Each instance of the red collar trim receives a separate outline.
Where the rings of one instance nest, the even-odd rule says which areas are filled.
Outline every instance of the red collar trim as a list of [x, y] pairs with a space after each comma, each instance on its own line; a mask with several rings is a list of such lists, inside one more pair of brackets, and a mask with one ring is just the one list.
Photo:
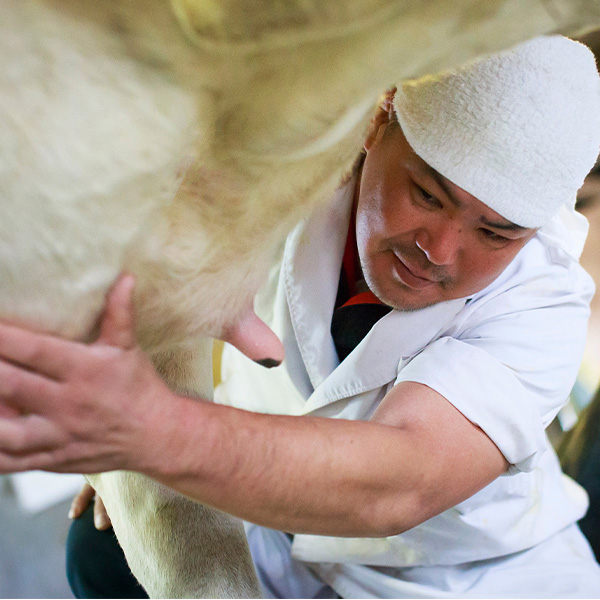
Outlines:
[[357, 248], [355, 211], [352, 210], [342, 264], [348, 286], [350, 298], [341, 306], [347, 306], [359, 304], [384, 304], [370, 291], [357, 293], [357, 282], [362, 276]]

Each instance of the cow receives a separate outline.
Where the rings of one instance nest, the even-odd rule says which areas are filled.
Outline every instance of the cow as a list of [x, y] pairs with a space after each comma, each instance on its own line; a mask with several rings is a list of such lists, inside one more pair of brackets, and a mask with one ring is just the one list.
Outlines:
[[[553, 32], [570, 33], [600, 23], [600, 8], [595, 0], [455, 0], [287, 0], [2, 0], [0, 7], [0, 270], [0, 319], [77, 340], [94, 341], [107, 291], [123, 270], [135, 274], [136, 336], [171, 389], [210, 401], [212, 394], [211, 360], [213, 339], [230, 341], [254, 360], [281, 360], [279, 341], [253, 313], [253, 297], [275, 261], [288, 231], [320, 203], [326, 202], [351, 167], [360, 149], [379, 94], [400, 79], [451, 67], [482, 53], [494, 52], [536, 35]], [[233, 517], [191, 501], [136, 473], [117, 472], [87, 476], [104, 502], [133, 573], [152, 597], [254, 597], [260, 594], [241, 523]]]

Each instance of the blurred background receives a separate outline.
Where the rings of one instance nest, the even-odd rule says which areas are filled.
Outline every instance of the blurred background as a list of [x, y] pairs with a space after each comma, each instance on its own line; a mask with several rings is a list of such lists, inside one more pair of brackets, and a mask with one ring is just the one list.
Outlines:
[[66, 579], [65, 568], [65, 543], [70, 521], [67, 516], [72, 496], [81, 486], [83, 479], [80, 475], [58, 475], [37, 472], [0, 476], [0, 598], [73, 598]]

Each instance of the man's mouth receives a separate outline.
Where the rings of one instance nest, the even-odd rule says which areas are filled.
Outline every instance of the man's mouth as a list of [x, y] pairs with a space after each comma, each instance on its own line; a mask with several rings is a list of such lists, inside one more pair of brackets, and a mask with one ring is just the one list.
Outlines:
[[423, 289], [439, 283], [439, 279], [432, 275], [424, 271], [419, 267], [410, 263], [408, 260], [402, 257], [398, 253], [394, 252], [394, 271], [397, 278], [409, 288], [417, 290]]

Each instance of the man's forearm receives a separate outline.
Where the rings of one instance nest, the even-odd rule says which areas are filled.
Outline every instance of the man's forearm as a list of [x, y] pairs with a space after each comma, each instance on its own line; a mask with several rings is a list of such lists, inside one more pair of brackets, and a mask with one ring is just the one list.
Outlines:
[[272, 528], [290, 532], [342, 536], [385, 536], [400, 533], [464, 500], [506, 470], [506, 461], [488, 437], [436, 392], [420, 384], [405, 383], [393, 389], [383, 401], [372, 421], [367, 422], [309, 417], [294, 417], [258, 414], [223, 406], [178, 398], [168, 418], [160, 426], [171, 430], [156, 438], [167, 440], [154, 463], [147, 468], [147, 474], [186, 495], [247, 520]]
[[[406, 479], [409, 475], [402, 462], [394, 460], [402, 446], [401, 433], [396, 428], [374, 423], [304, 417], [291, 417], [256, 414], [223, 406], [184, 400], [176, 403], [168, 422], [161, 423], [159, 427], [171, 429], [168, 435], [151, 436], [155, 439], [169, 438], [161, 452], [153, 452], [156, 461], [145, 469], [147, 474], [186, 495], [247, 520], [273, 528], [296, 533], [348, 536], [373, 536], [388, 535], [415, 525], [421, 514], [416, 505], [419, 495]], [[390, 481], [405, 482], [392, 490]], [[389, 505], [394, 496], [394, 511]]]

